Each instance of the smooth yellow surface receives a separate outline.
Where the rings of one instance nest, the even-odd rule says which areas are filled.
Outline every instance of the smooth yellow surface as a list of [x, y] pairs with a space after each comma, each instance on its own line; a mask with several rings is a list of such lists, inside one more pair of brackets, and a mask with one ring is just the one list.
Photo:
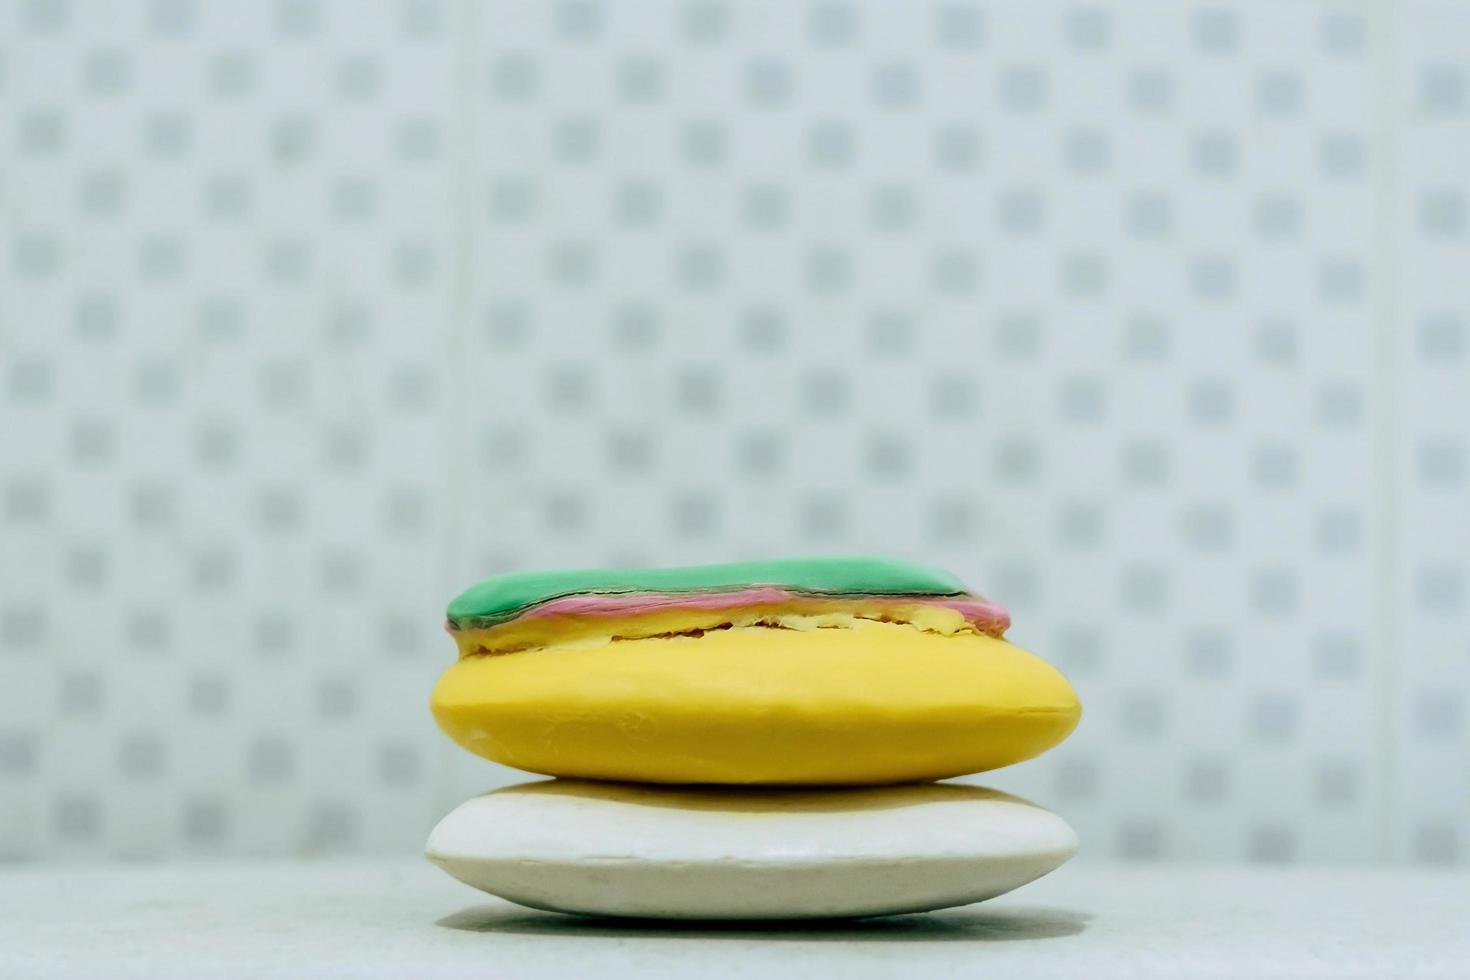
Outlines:
[[670, 783], [870, 784], [944, 778], [992, 769], [1033, 757], [1061, 741], [1076, 725], [1081, 709], [1069, 683], [1047, 663], [1003, 640], [976, 633], [943, 635], [908, 626], [857, 620], [848, 628], [794, 629], [739, 627], [693, 636], [654, 637], [461, 659], [444, 674], [433, 693], [432, 710], [440, 725], [457, 743], [487, 758], [524, 770], [550, 775]]
[[618, 617], [576, 615], [524, 617], [486, 629], [451, 630], [462, 656], [509, 651], [535, 650], [551, 646], [562, 648], [584, 644], [602, 645], [611, 641], [713, 629], [717, 627], [762, 625], [801, 630], [852, 626], [856, 620], [903, 622], [928, 632], [947, 634], [976, 631], [959, 611], [934, 604], [898, 602], [852, 597], [838, 599], [808, 598], [722, 610], [675, 608]]

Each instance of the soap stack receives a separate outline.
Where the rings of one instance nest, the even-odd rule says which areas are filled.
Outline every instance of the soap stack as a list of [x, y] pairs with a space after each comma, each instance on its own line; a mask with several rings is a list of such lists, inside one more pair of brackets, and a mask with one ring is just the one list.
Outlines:
[[680, 568], [513, 573], [479, 582], [449, 604], [448, 627], [460, 654], [433, 691], [432, 710], [443, 731], [469, 751], [509, 766], [555, 778], [501, 789], [468, 801], [443, 819], [428, 838], [427, 857], [464, 882], [523, 905], [572, 913], [669, 918], [777, 918], [863, 916], [935, 909], [991, 898], [1053, 870], [1075, 852], [1076, 836], [1059, 817], [1013, 796], [973, 786], [934, 782], [1020, 762], [1056, 745], [1075, 727], [1081, 710], [1071, 686], [1052, 666], [1004, 640], [1010, 617], [946, 572], [893, 559], [808, 558]]

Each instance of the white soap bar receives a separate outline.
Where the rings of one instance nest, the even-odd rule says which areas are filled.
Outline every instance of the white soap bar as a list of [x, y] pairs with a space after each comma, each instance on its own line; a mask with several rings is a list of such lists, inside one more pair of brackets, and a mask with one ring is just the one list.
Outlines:
[[434, 828], [425, 847], [429, 859], [462, 882], [525, 906], [575, 914], [698, 919], [769, 919], [867, 916], [930, 910], [972, 903], [1005, 893], [1056, 869], [1076, 851], [1077, 836], [1060, 817], [1025, 801], [990, 789], [945, 783], [853, 789], [695, 788], [548, 780], [498, 790], [461, 804]]

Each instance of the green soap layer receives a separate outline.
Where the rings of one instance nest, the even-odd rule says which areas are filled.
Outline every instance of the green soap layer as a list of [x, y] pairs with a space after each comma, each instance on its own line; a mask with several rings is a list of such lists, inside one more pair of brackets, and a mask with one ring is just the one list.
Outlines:
[[565, 596], [583, 594], [660, 593], [724, 591], [754, 586], [774, 586], [820, 594], [923, 595], [959, 595], [966, 591], [962, 582], [948, 572], [900, 560], [870, 557], [818, 557], [681, 567], [628, 570], [553, 570], [510, 573], [484, 580], [464, 591], [450, 603], [447, 613], [450, 623], [508, 619], [527, 607]]

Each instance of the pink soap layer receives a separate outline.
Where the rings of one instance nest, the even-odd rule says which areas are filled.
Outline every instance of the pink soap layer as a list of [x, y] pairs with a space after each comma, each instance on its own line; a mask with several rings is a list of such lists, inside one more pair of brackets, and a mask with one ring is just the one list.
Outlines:
[[848, 599], [895, 606], [932, 605], [955, 610], [980, 631], [999, 636], [1010, 626], [1009, 613], [997, 603], [975, 596], [825, 596], [794, 592], [771, 586], [756, 586], [733, 591], [715, 593], [602, 595], [590, 594], [561, 597], [533, 607], [522, 614], [521, 618], [543, 618], [559, 616], [596, 616], [601, 617], [632, 616], [677, 608], [714, 611], [803, 600], [841, 601]]

